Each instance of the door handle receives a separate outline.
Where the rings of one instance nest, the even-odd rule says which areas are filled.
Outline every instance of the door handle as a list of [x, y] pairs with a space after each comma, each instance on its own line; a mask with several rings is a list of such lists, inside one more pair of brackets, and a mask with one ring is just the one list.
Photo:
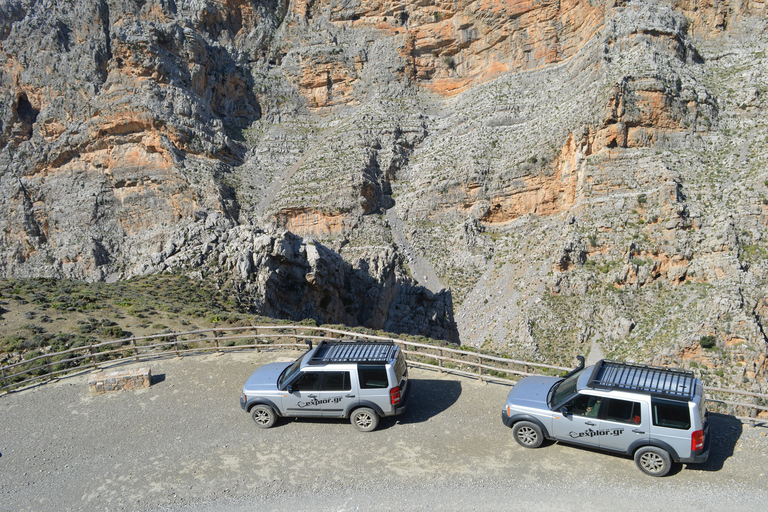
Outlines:
[[593, 422], [589, 421], [584, 423], [587, 425], [592, 426], [597, 425]]
[[309, 398], [317, 398], [317, 395], [313, 394], [308, 395]]
[[644, 434], [646, 432], [640, 429], [633, 429], [632, 432], [640, 434]]
[[353, 398], [356, 396], [352, 394], [348, 394], [344, 396], [347, 398]]

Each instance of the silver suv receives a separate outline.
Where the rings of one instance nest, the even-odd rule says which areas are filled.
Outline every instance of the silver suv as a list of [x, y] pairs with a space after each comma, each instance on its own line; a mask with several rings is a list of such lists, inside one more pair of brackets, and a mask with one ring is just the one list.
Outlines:
[[409, 391], [406, 361], [401, 349], [392, 342], [341, 341], [337, 342], [323, 342], [313, 348], [309, 343], [310, 349], [292, 363], [273, 363], [264, 365], [254, 372], [245, 383], [240, 401], [242, 409], [248, 412], [258, 427], [267, 428], [273, 426], [278, 416], [289, 417], [322, 417], [349, 418], [353, 426], [361, 431], [372, 431], [377, 427], [380, 417], [399, 415], [405, 411]]
[[531, 448], [539, 447], [545, 438], [632, 456], [638, 468], [650, 476], [664, 476], [669, 472], [673, 463], [704, 463], [709, 455], [709, 425], [702, 384], [690, 371], [604, 360], [585, 368], [583, 357], [579, 356], [580, 365], [563, 378], [536, 376], [523, 378], [510, 391], [502, 413], [502, 422], [513, 429], [513, 436], [520, 445]]

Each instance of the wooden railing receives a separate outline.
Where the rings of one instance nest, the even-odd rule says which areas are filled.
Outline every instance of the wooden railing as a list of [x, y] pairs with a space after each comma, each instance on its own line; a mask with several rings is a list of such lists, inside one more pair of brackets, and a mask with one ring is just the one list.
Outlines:
[[[171, 356], [181, 358], [184, 354], [233, 350], [288, 348], [297, 349], [305, 348], [308, 341], [317, 342], [325, 340], [364, 339], [372, 341], [391, 341], [401, 346], [410, 365], [506, 384], [516, 384], [515, 378], [533, 375], [560, 375], [571, 368], [511, 359], [444, 346], [432, 345], [405, 340], [328, 328], [297, 325], [259, 326], [216, 328], [129, 338], [71, 348], [60, 352], [40, 355], [21, 362], [0, 367], [0, 391], [9, 391], [27, 385], [84, 370], [93, 369], [128, 361], [138, 361]], [[704, 386], [711, 409], [729, 414], [754, 426], [758, 421], [767, 422], [758, 414], [768, 411], [768, 395], [737, 390]], [[735, 401], [742, 397], [748, 397], [749, 402]]]

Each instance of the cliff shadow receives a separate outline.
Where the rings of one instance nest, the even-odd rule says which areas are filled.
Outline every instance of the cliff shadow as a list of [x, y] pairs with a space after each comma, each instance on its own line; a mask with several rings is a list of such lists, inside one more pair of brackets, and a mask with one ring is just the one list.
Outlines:
[[263, 282], [263, 287], [257, 290], [263, 297], [254, 296], [249, 299], [254, 305], [251, 313], [294, 321], [313, 320], [319, 325], [334, 325], [357, 326], [380, 330], [397, 335], [406, 334], [446, 340], [453, 343], [459, 343], [458, 329], [454, 317], [452, 294], [449, 288], [434, 293], [406, 276], [402, 258], [395, 250], [387, 249], [369, 254], [352, 263], [344, 260], [338, 252], [316, 241], [307, 240], [287, 230], [280, 238], [275, 239], [270, 253], [260, 257], [261, 266], [248, 269], [252, 273], [261, 273], [263, 277], [248, 279]]

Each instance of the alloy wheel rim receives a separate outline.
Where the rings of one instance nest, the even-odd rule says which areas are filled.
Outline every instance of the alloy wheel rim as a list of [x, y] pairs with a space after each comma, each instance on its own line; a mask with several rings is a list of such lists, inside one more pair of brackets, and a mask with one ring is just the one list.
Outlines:
[[663, 461], [659, 455], [652, 453], [644, 453], [641, 459], [643, 466], [648, 470], [652, 472], [657, 472], [661, 470], [663, 466]]
[[528, 444], [533, 444], [536, 440], [536, 435], [535, 431], [531, 428], [521, 428], [519, 431], [519, 437], [523, 443]]

